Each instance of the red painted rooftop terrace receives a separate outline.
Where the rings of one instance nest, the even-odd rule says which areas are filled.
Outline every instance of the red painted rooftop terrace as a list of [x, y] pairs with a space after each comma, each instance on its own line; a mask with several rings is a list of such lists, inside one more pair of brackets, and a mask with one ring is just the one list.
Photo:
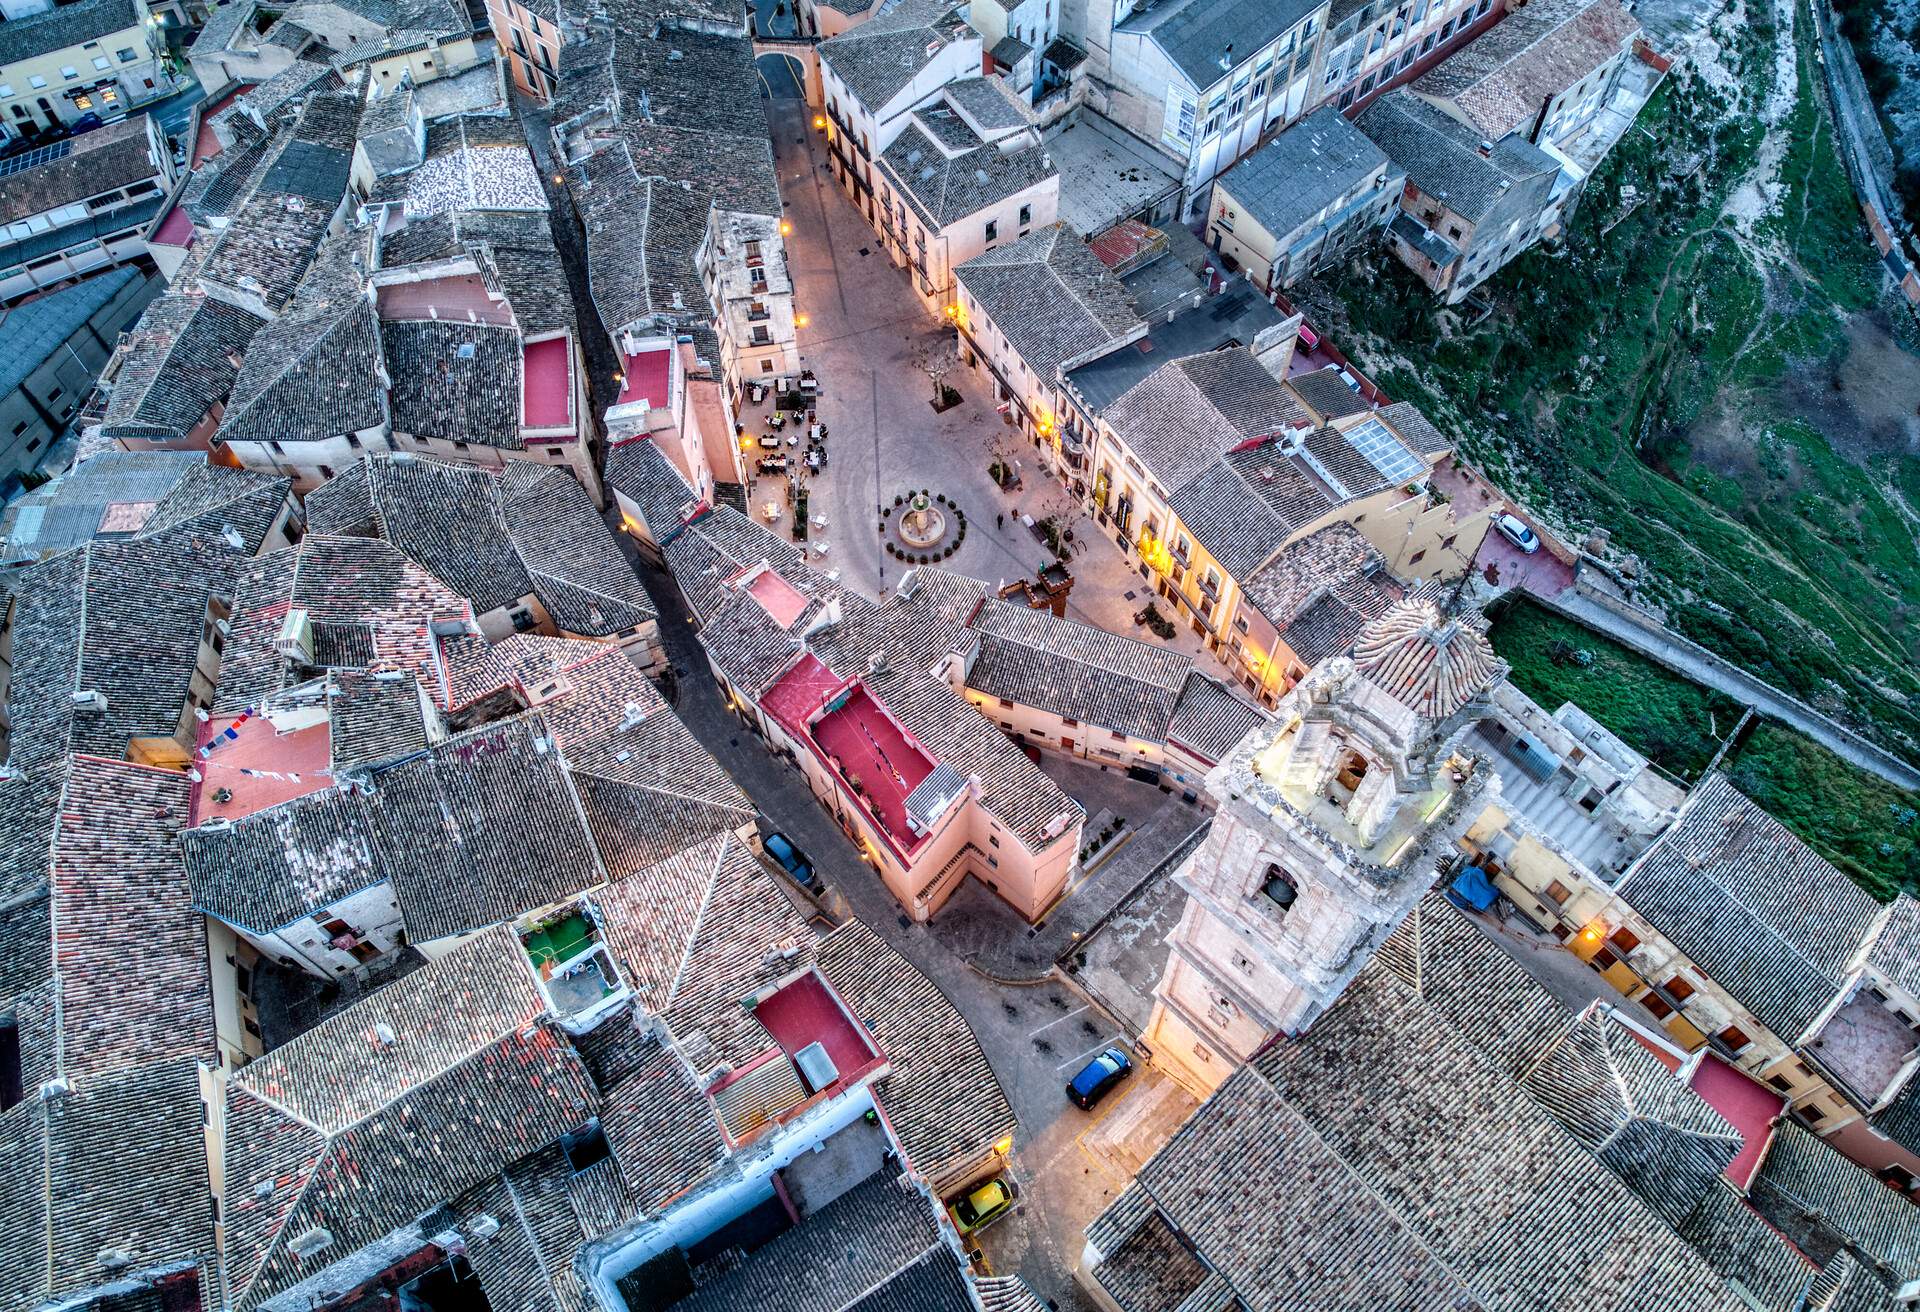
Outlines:
[[936, 762], [894, 719], [861, 680], [845, 681], [808, 653], [762, 697], [762, 708], [802, 743], [807, 743], [849, 791], [861, 797], [878, 824], [900, 852], [908, 855], [925, 840], [908, 822], [906, 797], [935, 770]]
[[[1751, 1182], [1770, 1143], [1774, 1121], [1784, 1113], [1785, 1101], [1780, 1095], [1708, 1051], [1695, 1055], [1689, 1085], [1742, 1136], [1742, 1148], [1723, 1173], [1731, 1184], [1744, 1191]], [[1635, 1031], [1636, 1035], [1655, 1057], [1677, 1074], [1683, 1074], [1683, 1060], [1676, 1053]]]
[[235, 820], [331, 786], [329, 727], [325, 721], [282, 734], [262, 715], [237, 716], [229, 714], [214, 716], [197, 727], [195, 755], [189, 766], [201, 776], [192, 791], [189, 823], [196, 826], [213, 819]]
[[524, 372], [523, 422], [525, 427], [533, 430], [564, 429], [571, 433], [575, 422], [571, 407], [573, 388], [571, 343], [566, 336], [557, 336], [526, 344], [523, 349]]
[[627, 406], [643, 399], [655, 410], [669, 405], [672, 349], [669, 345], [626, 354], [622, 363], [624, 385], [615, 406]]
[[[760, 998], [754, 1006], [754, 1016], [787, 1057], [795, 1061], [810, 1094], [835, 1091], [855, 1084], [885, 1057], [818, 974], [810, 970], [768, 996]], [[830, 1066], [818, 1061], [823, 1054]], [[808, 1051], [818, 1045], [818, 1054]]]

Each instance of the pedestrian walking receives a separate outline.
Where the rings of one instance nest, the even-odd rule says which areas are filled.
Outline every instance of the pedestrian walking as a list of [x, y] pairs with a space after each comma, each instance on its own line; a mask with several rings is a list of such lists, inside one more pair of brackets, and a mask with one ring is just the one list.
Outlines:
[[1004, 513], [1002, 512], [996, 514], [996, 528], [1001, 530], [1004, 526]]

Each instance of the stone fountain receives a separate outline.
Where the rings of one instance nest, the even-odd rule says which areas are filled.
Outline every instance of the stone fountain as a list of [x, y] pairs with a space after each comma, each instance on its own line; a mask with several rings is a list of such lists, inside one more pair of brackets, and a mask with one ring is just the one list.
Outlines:
[[898, 532], [903, 541], [911, 547], [924, 550], [938, 543], [945, 534], [946, 523], [944, 514], [933, 506], [929, 497], [922, 493], [913, 496], [908, 503], [907, 512], [900, 517]]

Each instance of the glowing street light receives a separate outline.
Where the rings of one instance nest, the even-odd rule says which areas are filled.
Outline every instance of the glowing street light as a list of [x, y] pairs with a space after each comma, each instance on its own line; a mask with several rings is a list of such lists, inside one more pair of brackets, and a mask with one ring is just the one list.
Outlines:
[[797, 326], [803, 328], [808, 326], [810, 322], [810, 316], [804, 313], [796, 314], [795, 322]]
[[781, 219], [779, 226], [780, 234], [784, 237], [792, 234], [793, 228], [791, 222], [785, 219]]
[[816, 130], [824, 130], [827, 125], [827, 120], [825, 116], [816, 114], [813, 119], [813, 125]]

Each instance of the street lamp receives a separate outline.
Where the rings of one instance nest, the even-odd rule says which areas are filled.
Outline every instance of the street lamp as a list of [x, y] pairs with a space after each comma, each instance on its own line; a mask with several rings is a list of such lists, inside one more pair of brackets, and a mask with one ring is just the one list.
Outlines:
[[817, 130], [824, 130], [827, 125], [827, 120], [825, 116], [816, 114], [813, 119], [813, 127]]
[[779, 229], [780, 235], [784, 237], [791, 235], [793, 230], [791, 222], [783, 218], [779, 224]]

